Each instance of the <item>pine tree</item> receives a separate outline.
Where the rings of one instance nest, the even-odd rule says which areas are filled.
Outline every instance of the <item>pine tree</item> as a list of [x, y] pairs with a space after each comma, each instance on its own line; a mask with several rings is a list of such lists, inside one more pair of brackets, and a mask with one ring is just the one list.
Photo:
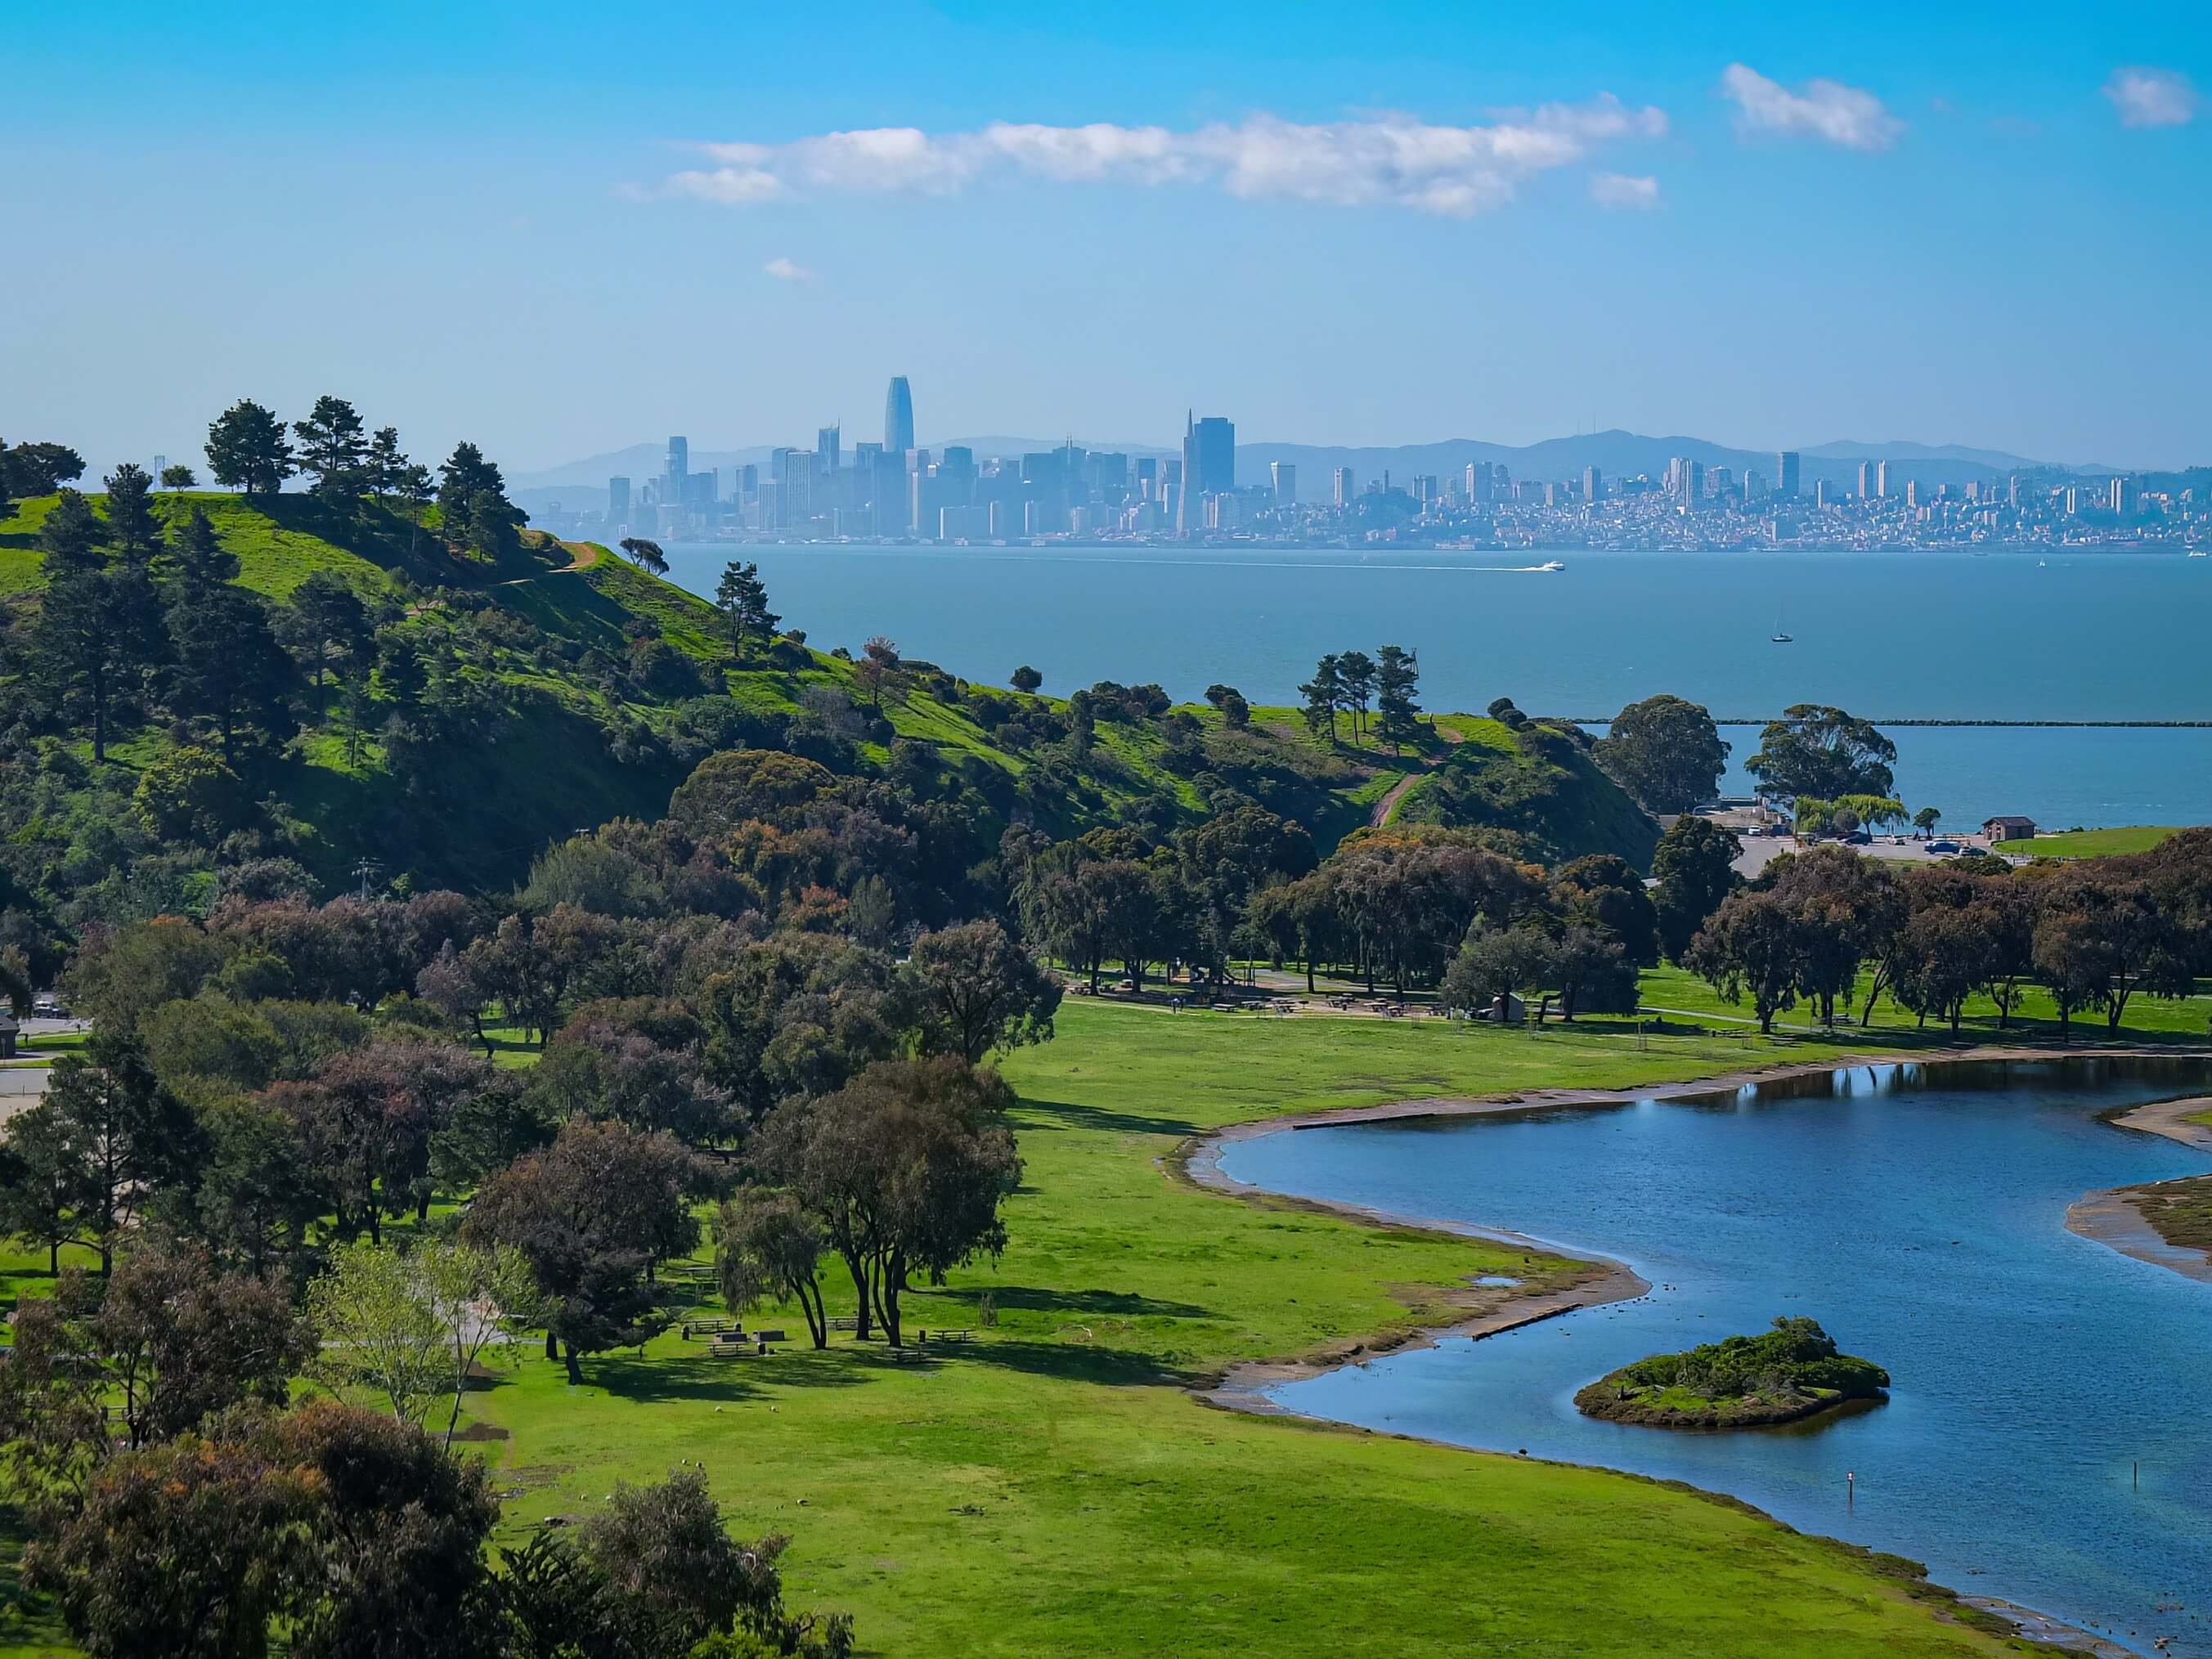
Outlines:
[[211, 422], [206, 450], [212, 474], [219, 484], [244, 490], [248, 495], [276, 494], [296, 468], [283, 423], [272, 411], [250, 400], [242, 399]]
[[105, 530], [84, 496], [74, 489], [64, 489], [42, 526], [39, 542], [48, 580], [104, 568], [106, 559], [100, 547], [106, 538]]
[[1355, 745], [1364, 738], [1366, 713], [1376, 688], [1376, 665], [1364, 652], [1354, 651], [1343, 653], [1338, 659], [1340, 690], [1340, 706], [1352, 715]]
[[1342, 703], [1343, 693], [1340, 656], [1332, 653], [1319, 659], [1313, 680], [1298, 687], [1304, 700], [1304, 714], [1309, 730], [1317, 734], [1326, 729], [1332, 743], [1336, 738], [1335, 717]]
[[351, 588], [331, 571], [319, 571], [311, 574], [291, 595], [282, 623], [283, 633], [312, 666], [319, 699], [330, 666], [350, 660], [366, 649], [373, 632], [365, 605]]
[[239, 587], [221, 584], [187, 592], [171, 612], [170, 624], [177, 651], [171, 702], [179, 711], [205, 719], [217, 729], [224, 762], [235, 769], [238, 738], [247, 728], [276, 734], [285, 725], [285, 700], [297, 678], [295, 665], [275, 636], [262, 602]]
[[1379, 650], [1376, 673], [1377, 696], [1377, 734], [1397, 752], [1402, 746], [1418, 742], [1421, 730], [1415, 716], [1420, 712], [1415, 699], [1419, 678], [1418, 657], [1395, 645], [1385, 645]]
[[177, 540], [174, 556], [179, 579], [186, 588], [216, 586], [235, 580], [241, 570], [238, 558], [220, 544], [207, 513], [196, 506]]
[[437, 495], [444, 537], [450, 544], [470, 545], [474, 504], [478, 495], [489, 491], [499, 502], [505, 503], [503, 480], [497, 465], [487, 461], [476, 444], [461, 441], [440, 468], [441, 483]]
[[369, 453], [362, 419], [349, 401], [326, 394], [317, 399], [307, 418], [294, 422], [293, 432], [300, 441], [299, 470], [315, 477], [314, 493], [329, 497], [357, 497], [367, 482], [365, 471]]
[[368, 447], [365, 470], [367, 485], [381, 506], [388, 495], [400, 494], [411, 467], [408, 457], [401, 451], [397, 429], [389, 426], [376, 431]]
[[757, 631], [765, 644], [781, 618], [768, 609], [768, 592], [754, 562], [732, 561], [726, 565], [716, 591], [716, 605], [723, 612], [730, 627], [732, 656], [741, 655], [746, 634]]
[[162, 550], [165, 527], [152, 507], [153, 479], [135, 464], [125, 463], [106, 478], [108, 539], [125, 562], [141, 567], [149, 564]]
[[35, 679], [57, 708], [78, 710], [89, 723], [94, 763], [104, 763], [112, 715], [137, 678], [161, 662], [167, 654], [159, 594], [143, 566], [111, 563], [100, 550], [101, 527], [81, 495], [66, 489], [40, 533], [48, 582], [33, 636]]

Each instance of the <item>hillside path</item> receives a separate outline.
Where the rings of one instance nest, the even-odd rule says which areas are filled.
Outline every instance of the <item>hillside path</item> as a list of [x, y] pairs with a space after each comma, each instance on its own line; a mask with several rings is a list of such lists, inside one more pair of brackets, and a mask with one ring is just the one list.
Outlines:
[[[1411, 788], [1446, 757], [1441, 755], [1423, 760], [1419, 769], [1409, 773], [1377, 801], [1370, 812], [1370, 827], [1380, 828], [1387, 824], [1400, 802]], [[1433, 728], [1449, 744], [1456, 744], [1465, 741], [1463, 735], [1453, 728]]]

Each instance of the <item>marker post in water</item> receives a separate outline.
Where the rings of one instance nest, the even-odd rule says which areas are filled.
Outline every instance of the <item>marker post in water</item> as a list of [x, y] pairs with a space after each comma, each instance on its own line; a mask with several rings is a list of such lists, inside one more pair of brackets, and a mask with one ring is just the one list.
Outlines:
[[1855, 1471], [1846, 1471], [1847, 1492], [1847, 1508], [1855, 1506]]

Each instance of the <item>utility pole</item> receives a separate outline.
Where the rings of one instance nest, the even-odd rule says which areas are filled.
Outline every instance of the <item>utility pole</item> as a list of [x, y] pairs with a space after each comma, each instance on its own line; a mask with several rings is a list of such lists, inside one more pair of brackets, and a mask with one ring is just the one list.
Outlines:
[[364, 903], [368, 902], [369, 896], [369, 884], [373, 877], [380, 871], [380, 864], [376, 861], [364, 858], [356, 866], [355, 872], [360, 879], [360, 899]]

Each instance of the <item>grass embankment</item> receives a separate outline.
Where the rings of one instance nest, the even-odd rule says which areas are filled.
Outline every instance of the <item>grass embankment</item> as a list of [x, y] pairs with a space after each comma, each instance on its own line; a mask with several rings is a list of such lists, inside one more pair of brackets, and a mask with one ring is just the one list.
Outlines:
[[2021, 842], [2003, 843], [2002, 850], [2008, 854], [2022, 853], [2035, 856], [2072, 859], [2101, 857], [2139, 853], [2151, 849], [2180, 831], [2177, 826], [2130, 826], [2065, 832], [2040, 836]]
[[[495, 738], [471, 744], [427, 795], [404, 796], [373, 734], [355, 757], [321, 717], [251, 787], [284, 802], [311, 830], [299, 854], [333, 884], [361, 858], [404, 859], [417, 882], [495, 890], [512, 884], [549, 840], [615, 815], [657, 816], [698, 750], [683, 729], [684, 693], [647, 697], [616, 673], [641, 623], [696, 661], [703, 684], [759, 714], [794, 715], [814, 690], [836, 690], [951, 766], [966, 769], [1011, 813], [1016, 788], [1048, 752], [1054, 764], [1049, 787], [1024, 793], [1019, 809], [1057, 836], [1149, 815], [1164, 799], [1184, 822], [1205, 817], [1210, 795], [1231, 788], [1307, 825], [1323, 852], [1359, 825], [1401, 781], [1419, 780], [1395, 805], [1415, 802], [1432, 781], [1421, 769], [1446, 761], [1458, 786], [1448, 821], [1513, 831], [1532, 857], [1613, 849], [1648, 860], [1650, 823], [1583, 757], [1538, 754], [1549, 739], [1468, 715], [1437, 718], [1467, 741], [1454, 746], [1435, 731], [1404, 756], [1373, 742], [1316, 738], [1293, 709], [1255, 709], [1250, 727], [1233, 731], [1211, 707], [1187, 707], [1202, 726], [1194, 741], [1178, 740], [1167, 723], [1103, 709], [1089, 754], [1042, 743], [1016, 716], [1036, 704], [931, 669], [906, 676], [879, 700], [862, 690], [851, 661], [783, 643], [732, 663], [721, 618], [708, 602], [590, 544], [564, 544], [534, 532], [496, 565], [455, 556], [397, 507], [366, 502], [344, 509], [304, 493], [259, 498], [190, 491], [158, 495], [155, 510], [173, 527], [202, 509], [240, 562], [242, 586], [283, 601], [313, 572], [334, 572], [368, 599], [385, 601], [428, 653], [459, 662], [495, 693], [503, 714]], [[55, 497], [0, 511], [0, 599], [33, 603], [45, 581], [37, 538]], [[169, 739], [150, 728], [115, 740], [111, 758], [126, 774], [158, 757]], [[427, 798], [439, 807], [435, 841], [414, 834]], [[474, 591], [469, 605], [448, 607], [429, 597], [437, 589]], [[862, 758], [880, 765], [888, 748], [865, 742]], [[1040, 700], [1064, 715], [1066, 699]]]
[[[909, 1369], [841, 1337], [831, 1349], [717, 1362], [673, 1337], [590, 1364], [582, 1389], [535, 1357], [471, 1404], [507, 1495], [509, 1526], [589, 1510], [621, 1479], [650, 1480], [683, 1459], [700, 1462], [738, 1525], [790, 1530], [789, 1581], [798, 1601], [853, 1609], [868, 1650], [887, 1654], [1374, 1654], [1475, 1650], [1559, 1655], [1975, 1655], [2014, 1650], [1913, 1601], [1911, 1576], [1877, 1558], [1796, 1534], [1733, 1506], [1646, 1481], [1201, 1408], [1186, 1390], [1239, 1359], [1306, 1353], [1448, 1317], [1441, 1289], [1503, 1267], [1523, 1277], [1547, 1269], [1500, 1245], [1348, 1223], [1292, 1206], [1231, 1201], [1171, 1180], [1162, 1167], [1189, 1137], [1236, 1121], [1419, 1096], [1691, 1078], [1766, 1056], [1766, 1045], [1698, 1034], [1637, 1039], [1620, 1024], [1532, 1033], [1338, 1018], [1277, 1021], [1078, 1004], [1063, 1012], [1059, 1041], [1012, 1058], [1026, 1179], [1007, 1216], [1013, 1243], [1005, 1261], [911, 1297], [909, 1325], [978, 1330], [959, 1356]], [[997, 1328], [981, 1329], [982, 1294], [996, 1301]], [[755, 1322], [802, 1328], [793, 1313]]]

